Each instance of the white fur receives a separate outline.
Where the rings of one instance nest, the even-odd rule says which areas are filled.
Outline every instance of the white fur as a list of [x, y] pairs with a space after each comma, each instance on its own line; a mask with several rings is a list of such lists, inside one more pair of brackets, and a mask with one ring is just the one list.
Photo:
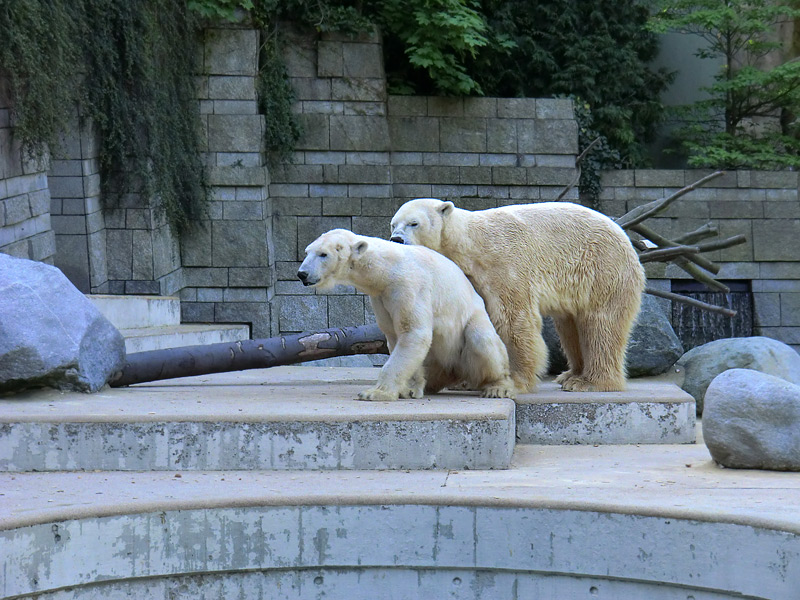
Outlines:
[[421, 398], [425, 392], [433, 392], [465, 381], [482, 392], [485, 397], [514, 397], [514, 391], [509, 372], [508, 355], [486, 312], [483, 301], [458, 267], [444, 256], [422, 247], [406, 246], [371, 237], [359, 236], [342, 228], [324, 233], [306, 248], [306, 256], [298, 272], [305, 284], [326, 288], [338, 284], [351, 285], [369, 296], [379, 326], [387, 338], [391, 356], [380, 372], [376, 387], [360, 392], [359, 398], [367, 400], [393, 400], [399, 398]]
[[609, 391], [625, 389], [625, 355], [629, 334], [639, 309], [645, 280], [642, 266], [625, 232], [606, 216], [578, 204], [555, 202], [510, 206], [473, 212], [456, 208], [451, 202], [426, 198], [409, 201], [401, 207], [392, 219], [392, 239], [409, 244], [420, 244], [440, 252], [454, 261], [463, 270], [485, 301], [487, 310], [499, 334], [508, 348], [512, 376], [518, 391], [531, 391], [547, 367], [547, 349], [541, 335], [542, 315], [551, 315], [554, 319], [570, 368], [556, 379], [566, 391]]

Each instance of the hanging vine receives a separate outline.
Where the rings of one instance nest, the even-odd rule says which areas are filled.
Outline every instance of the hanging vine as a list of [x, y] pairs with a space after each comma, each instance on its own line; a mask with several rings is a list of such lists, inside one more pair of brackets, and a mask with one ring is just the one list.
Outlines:
[[156, 0], [30, 0], [5, 3], [0, 10], [0, 30], [4, 40], [0, 47], [0, 68], [10, 76], [15, 130], [28, 156], [41, 157], [48, 147], [58, 148], [60, 137], [67, 129], [78, 105], [83, 118], [91, 120], [98, 130], [100, 146], [99, 156], [106, 199], [129, 193], [142, 193], [164, 211], [170, 224], [179, 232], [193, 216], [200, 215], [208, 198], [200, 154], [202, 136], [197, 98], [194, 87], [195, 59], [199, 42], [197, 20], [199, 15], [181, 2], [160, 2]]

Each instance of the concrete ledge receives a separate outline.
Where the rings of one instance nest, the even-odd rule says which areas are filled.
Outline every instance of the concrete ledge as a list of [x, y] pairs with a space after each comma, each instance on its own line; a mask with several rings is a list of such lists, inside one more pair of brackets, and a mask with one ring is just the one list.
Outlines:
[[[371, 403], [354, 400], [359, 390], [369, 386], [377, 375], [377, 369], [341, 369], [297, 367], [251, 372], [241, 381], [238, 374], [174, 380], [163, 386], [149, 385], [109, 390], [91, 396], [43, 390], [0, 400], [0, 471], [106, 470], [337, 469], [507, 469], [514, 447], [514, 405], [513, 401], [480, 399], [475, 394], [441, 395], [426, 400]], [[327, 380], [346, 377], [346, 382]]]
[[692, 397], [670, 382], [651, 378], [629, 380], [627, 390], [623, 392], [591, 393], [565, 393], [552, 381], [542, 383], [537, 393], [518, 397], [516, 414], [518, 443], [527, 444], [660, 444], [691, 443], [695, 442], [695, 403]]
[[180, 320], [180, 300], [176, 297], [148, 296], [98, 295], [87, 295], [87, 297], [100, 312], [118, 329], [126, 329], [165, 326], [178, 324]]
[[132, 329], [119, 329], [125, 340], [127, 354], [131, 353], [187, 346], [232, 342], [250, 339], [250, 331], [248, 325], [225, 324], [192, 324], [168, 325], [153, 327], [143, 327]]

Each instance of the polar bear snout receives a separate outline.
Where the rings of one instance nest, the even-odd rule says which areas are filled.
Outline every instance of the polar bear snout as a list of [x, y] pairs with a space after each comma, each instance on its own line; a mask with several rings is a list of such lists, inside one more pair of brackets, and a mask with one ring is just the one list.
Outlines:
[[309, 275], [308, 271], [300, 270], [297, 272], [297, 276], [305, 286], [314, 285], [312, 284], [314, 283], [309, 280]]
[[406, 239], [402, 236], [398, 234], [392, 234], [391, 238], [390, 236], [390, 241], [397, 243], [403, 244], [407, 243]]

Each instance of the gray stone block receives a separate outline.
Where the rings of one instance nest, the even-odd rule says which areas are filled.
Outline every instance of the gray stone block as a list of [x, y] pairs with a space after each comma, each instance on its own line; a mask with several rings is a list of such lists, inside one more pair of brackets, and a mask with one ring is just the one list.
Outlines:
[[[311, 295], [312, 297], [316, 293], [314, 289], [305, 286], [296, 278], [296, 271], [293, 279], [280, 281], [276, 282], [275, 291], [275, 295], [280, 296]], [[330, 294], [332, 292], [325, 292]]]
[[221, 167], [260, 167], [263, 165], [262, 154], [257, 152], [215, 152], [216, 160], [216, 166]]
[[343, 71], [343, 76], [348, 77], [359, 78], [372, 77], [378, 79], [383, 79], [383, 54], [380, 44], [359, 44], [347, 43], [342, 47]]
[[166, 276], [171, 273], [178, 271], [181, 267], [179, 241], [167, 224], [160, 227], [152, 232], [153, 262], [154, 278], [161, 278]]
[[511, 167], [518, 166], [517, 154], [505, 153], [488, 153], [488, 154], [479, 154], [479, 166], [484, 167], [506, 166]]
[[487, 151], [487, 129], [486, 120], [481, 118], [442, 118], [440, 122], [440, 150], [444, 152], [471, 152], [478, 153]]
[[281, 332], [295, 332], [310, 331], [328, 328], [327, 296], [282, 296], [278, 298], [279, 306], [279, 327]]
[[[252, 187], [265, 186], [267, 183], [267, 169], [264, 167], [255, 167], [251, 168], [243, 167], [211, 167], [206, 170], [208, 184], [212, 186], [248, 186]], [[248, 119], [251, 117], [242, 117]]]
[[328, 299], [328, 320], [331, 327], [337, 327], [356, 326], [365, 324], [365, 314], [364, 307], [365, 297], [360, 295], [355, 296], [345, 295], [340, 296], [330, 296]]
[[361, 214], [361, 197], [349, 198], [332, 198], [322, 198], [322, 216], [352, 216]]
[[255, 78], [248, 76], [212, 76], [207, 78], [208, 93], [208, 97], [212, 99], [237, 100], [248, 100], [252, 101], [256, 100]]
[[276, 213], [273, 219], [273, 241], [276, 261], [293, 261], [298, 260], [298, 244], [297, 225], [298, 217], [294, 216], [284, 216]]
[[568, 98], [536, 98], [536, 119], [574, 119], [574, 114], [573, 101]]
[[218, 115], [254, 115], [258, 114], [258, 107], [255, 100], [215, 100], [213, 103], [213, 114]]
[[390, 117], [423, 117], [427, 115], [427, 98], [418, 96], [403, 96], [389, 95], [387, 101], [388, 113]]
[[488, 119], [486, 122], [486, 128], [487, 138], [486, 151], [492, 153], [513, 153], [517, 151], [517, 121], [512, 119]]
[[327, 217], [297, 217], [297, 255], [289, 258], [292, 260], [302, 260], [305, 255], [305, 248], [313, 241], [322, 234], [332, 229], [339, 228], [351, 229], [351, 217], [329, 216]]
[[777, 293], [753, 293], [753, 300], [755, 321], [754, 325], [758, 327], [776, 327], [781, 325], [781, 294]]
[[374, 183], [379, 184], [388, 184], [392, 182], [391, 169], [388, 165], [358, 165], [349, 164], [338, 166], [339, 181], [342, 183], [349, 182], [364, 184]]
[[[77, 289], [84, 293], [88, 293], [90, 289], [88, 248], [86, 236], [80, 235], [58, 235], [55, 240], [59, 251], [54, 258], [54, 264], [70, 281]], [[33, 258], [32, 254], [29, 258]]]
[[331, 100], [331, 79], [305, 78], [300, 78], [292, 77], [292, 87], [295, 93], [295, 97], [300, 101], [307, 100]]
[[[95, 392], [101, 389], [115, 372], [123, 366], [125, 355], [124, 339], [116, 329], [67, 279], [58, 269], [36, 261], [25, 261], [0, 254], [0, 295], [4, 300], [3, 312], [4, 317], [0, 326], [0, 390], [13, 391], [30, 387], [49, 386], [64, 390]], [[58, 343], [52, 344], [52, 332], [61, 332]]]
[[395, 183], [392, 187], [394, 196], [398, 198], [404, 199], [424, 197], [431, 197], [432, 193], [431, 185], [427, 184], [415, 184]]
[[272, 202], [274, 216], [317, 216], [321, 214], [321, 207], [322, 199], [317, 197], [312, 198], [304, 197], [276, 197]]
[[356, 234], [361, 235], [376, 237], [383, 239], [388, 239], [390, 234], [390, 221], [384, 217], [360, 217], [356, 216], [352, 218], [352, 229]]
[[527, 185], [527, 169], [520, 167], [492, 167], [492, 183], [498, 185]]
[[468, 97], [463, 99], [464, 116], [471, 117], [481, 117], [492, 118], [497, 116], [497, 98]]
[[578, 129], [577, 122], [572, 120], [548, 121], [550, 120], [537, 120], [535, 125], [536, 137], [536, 143], [533, 152], [547, 154], [578, 154]]
[[487, 185], [492, 183], [492, 172], [491, 168], [483, 167], [459, 167], [459, 183], [462, 185]]
[[[392, 197], [390, 198], [361, 198], [361, 216], [375, 216], [390, 217], [394, 215], [400, 205], [400, 199]], [[392, 191], [396, 191], [394, 185]]]
[[798, 176], [796, 171], [751, 171], [750, 180], [752, 187], [773, 188], [782, 188], [797, 189], [798, 185]]
[[385, 115], [385, 109], [382, 104], [386, 97], [385, 82], [381, 79], [334, 79], [332, 83], [331, 96], [333, 100], [345, 102], [341, 112], [345, 114], [358, 115]]
[[266, 267], [246, 267], [242, 268], [229, 268], [228, 283], [230, 287], [260, 287], [267, 288], [271, 286], [274, 278], [273, 269]]
[[208, 115], [208, 149], [213, 152], [261, 152], [263, 148], [263, 115]]
[[132, 278], [132, 266], [133, 232], [126, 230], [108, 230], [106, 235], [108, 244], [107, 250], [108, 272], [109, 279], [120, 280], [127, 280]]
[[615, 171], [607, 171], [602, 173], [601, 184], [602, 182], [603, 187], [634, 187], [634, 178], [635, 170], [617, 170]]
[[528, 185], [551, 186], [566, 186], [574, 179], [575, 173], [575, 169], [563, 169], [547, 167], [541, 167], [537, 168], [527, 169]]
[[342, 42], [320, 40], [317, 44], [317, 77], [323, 78], [336, 77], [342, 77], [343, 73], [343, 65]]
[[212, 255], [213, 265], [219, 267], [260, 267], [267, 266], [268, 262], [266, 224], [260, 221], [216, 221], [212, 223]]
[[29, 239], [31, 259], [37, 261], [45, 261], [52, 258], [56, 254], [55, 234], [51, 231], [40, 233], [30, 238]]
[[152, 237], [150, 231], [144, 230], [134, 230], [132, 233], [132, 279], [143, 280], [154, 279], [153, 256]]
[[645, 169], [634, 170], [635, 185], [638, 187], [671, 187], [680, 188], [684, 187], [685, 175], [684, 170]]
[[393, 117], [391, 112], [388, 120], [392, 151], [433, 152], [439, 152], [439, 119], [427, 117]]
[[[741, 202], [720, 200], [722, 201], [708, 201], [709, 217], [713, 219], [763, 219], [764, 211], [762, 202]], [[690, 202], [685, 204], [690, 206], [694, 204]], [[676, 216], [674, 215], [665, 215], [668, 216]], [[701, 216], [699, 214], [694, 216]], [[692, 216], [687, 214], [686, 216]]]
[[181, 302], [181, 322], [202, 323], [214, 322], [214, 307], [213, 303], [185, 302]]
[[477, 185], [433, 185], [431, 189], [431, 197], [450, 200], [463, 197], [475, 197], [477, 194]]
[[300, 114], [316, 114], [321, 115], [344, 114], [344, 102], [340, 101], [324, 100], [325, 101], [315, 100], [308, 100], [300, 102]]
[[197, 288], [197, 301], [206, 303], [217, 302], [221, 302], [223, 299], [223, 288]]
[[497, 116], [503, 118], [534, 118], [536, 115], [536, 106], [537, 100], [532, 98], [497, 98]]
[[356, 184], [350, 184], [347, 186], [348, 190], [348, 196], [353, 197], [390, 197], [392, 194], [392, 185], [366, 184], [362, 185]]
[[326, 196], [335, 197], [348, 197], [348, 186], [345, 184], [313, 184], [309, 186], [309, 195], [312, 197], [322, 197]]
[[4, 220], [6, 224], [11, 225], [24, 221], [32, 217], [28, 195], [17, 196], [0, 200], [0, 208], [4, 213]]
[[216, 268], [204, 267], [200, 268], [192, 267], [184, 267], [184, 273], [185, 285], [189, 287], [226, 287], [228, 284], [228, 268]]
[[330, 146], [331, 150], [357, 151], [389, 151], [389, 131], [386, 118], [376, 116], [359, 116], [331, 115], [330, 120]]
[[453, 184], [459, 183], [459, 167], [433, 166], [401, 166], [393, 168], [393, 180], [395, 184], [401, 183]]
[[427, 153], [423, 154], [423, 164], [427, 165], [429, 164], [447, 166], [479, 166], [479, 155], [477, 154], [462, 152], [454, 153]]
[[223, 220], [240, 220], [263, 221], [264, 217], [263, 206], [263, 202], [259, 201], [250, 201], [242, 202], [235, 201], [224, 203], [223, 212]]
[[159, 295], [161, 291], [160, 283], [158, 281], [146, 280], [125, 281], [124, 293], [130, 295]]
[[323, 181], [323, 165], [309, 165], [287, 164], [283, 163], [270, 168], [271, 185], [283, 183], [319, 183]]
[[330, 126], [328, 114], [303, 114], [299, 116], [299, 123], [301, 127], [302, 133], [295, 146], [297, 149], [312, 150], [328, 150], [330, 147]]
[[254, 77], [257, 73], [258, 43], [259, 32], [254, 29], [205, 29], [204, 58], [204, 72], [210, 75], [241, 75]]
[[462, 117], [464, 113], [464, 99], [457, 97], [432, 96], [427, 98], [427, 113], [429, 116], [442, 117]]
[[267, 303], [267, 290], [264, 288], [226, 288], [223, 292], [223, 298], [225, 302]]
[[753, 221], [752, 226], [752, 243], [754, 259], [758, 261], [793, 261], [800, 260], [800, 246], [797, 242], [800, 237], [800, 220], [772, 220], [768, 221]]

